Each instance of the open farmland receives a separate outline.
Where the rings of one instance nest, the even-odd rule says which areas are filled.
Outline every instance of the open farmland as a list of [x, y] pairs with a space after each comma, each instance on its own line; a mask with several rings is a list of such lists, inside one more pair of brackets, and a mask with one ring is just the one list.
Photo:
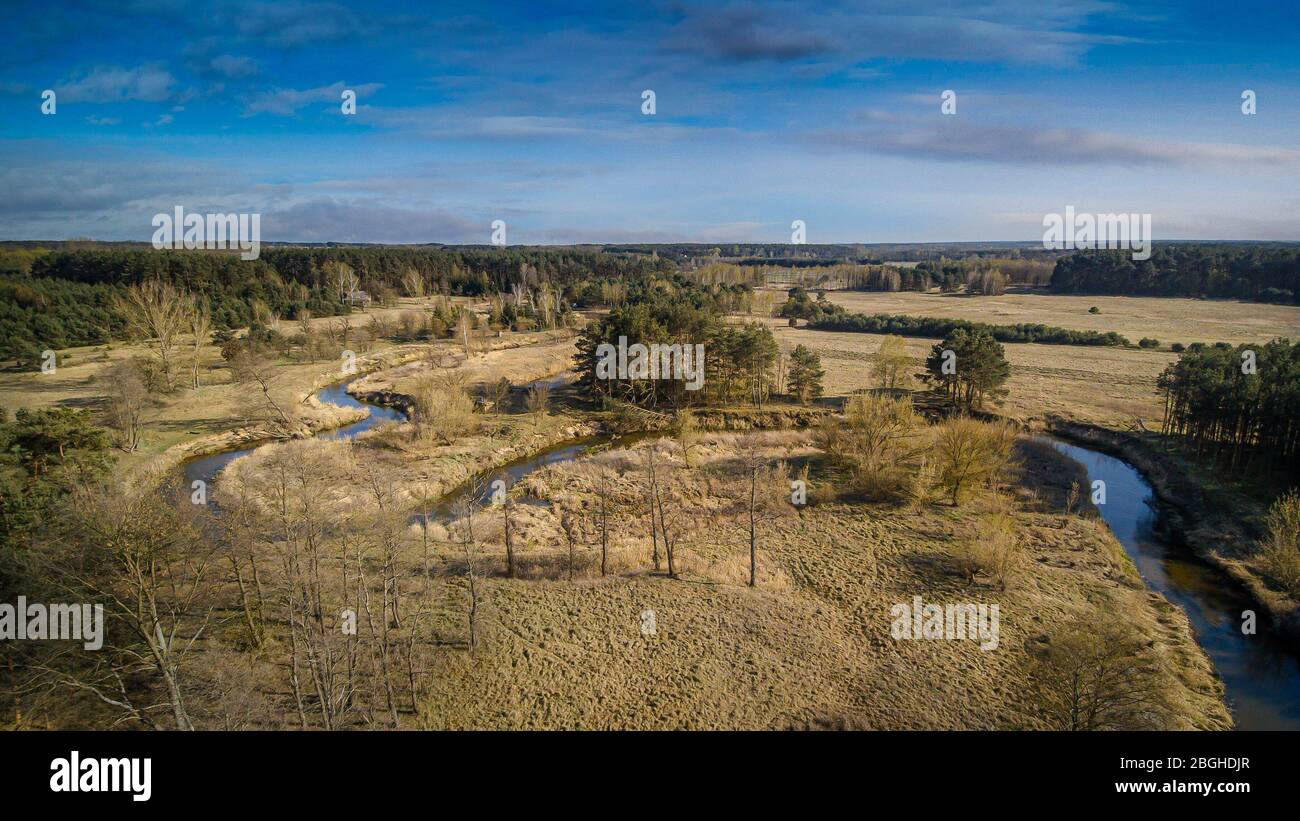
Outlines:
[[[1266, 342], [1276, 337], [1300, 337], [1300, 311], [1298, 307], [1223, 300], [1113, 296], [1054, 295], [1046, 291], [1022, 290], [998, 296], [973, 297], [933, 293], [830, 291], [827, 299], [851, 312], [899, 314], [962, 319], [993, 324], [1039, 323], [1076, 330], [1119, 333], [1135, 344], [1143, 337], [1156, 338], [1166, 347], [1175, 342], [1233, 343]], [[1089, 309], [1095, 306], [1101, 313], [1089, 314]]]
[[[1024, 421], [1056, 415], [1110, 427], [1127, 427], [1139, 418], [1149, 427], [1160, 423], [1162, 404], [1155, 382], [1164, 368], [1178, 358], [1168, 347], [1175, 342], [1227, 342], [1234, 344], [1300, 337], [1300, 308], [1229, 301], [1131, 297], [1065, 296], [1025, 292], [983, 298], [934, 294], [832, 291], [827, 299], [851, 312], [899, 314], [960, 319], [991, 324], [1041, 323], [1070, 329], [1120, 333], [1136, 344], [1143, 336], [1158, 339], [1161, 347], [1152, 349], [1016, 343], [1003, 345], [1012, 371], [1006, 386], [1010, 393], [999, 413]], [[790, 328], [785, 319], [768, 320], [784, 351], [802, 343], [820, 354], [826, 373], [826, 395], [839, 395], [875, 385], [870, 367], [883, 335]], [[908, 337], [905, 341], [917, 372], [922, 370], [925, 356], [939, 339]], [[1087, 313], [1092, 305], [1101, 309], [1099, 314]]]

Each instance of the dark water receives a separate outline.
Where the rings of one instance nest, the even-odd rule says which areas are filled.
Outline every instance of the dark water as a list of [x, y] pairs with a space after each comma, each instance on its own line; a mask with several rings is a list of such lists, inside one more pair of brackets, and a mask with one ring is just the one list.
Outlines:
[[[598, 437], [561, 443], [528, 457], [517, 460], [494, 470], [486, 483], [478, 501], [484, 505], [490, 501], [493, 480], [504, 479], [508, 488], [529, 474], [546, 466], [575, 459], [592, 448], [612, 443], [635, 442], [636, 436], [621, 439]], [[323, 403], [352, 408], [366, 408], [371, 413], [368, 417], [351, 424], [316, 434], [317, 438], [332, 440], [350, 439], [386, 421], [404, 421], [407, 417], [399, 410], [358, 400], [347, 392], [348, 382], [325, 387], [315, 395]], [[183, 469], [187, 491], [193, 481], [201, 480], [211, 486], [218, 474], [232, 461], [250, 453], [261, 445], [223, 452], [190, 460], [184, 464]], [[431, 512], [434, 517], [445, 520], [451, 518], [451, 505], [470, 489], [466, 483], [447, 493]], [[556, 390], [572, 380], [574, 374], [566, 372], [523, 385], [525, 389], [535, 384], [544, 384]], [[537, 500], [520, 499], [522, 503], [543, 504]]]
[[[1239, 729], [1271, 730], [1300, 729], [1300, 662], [1295, 651], [1271, 634], [1260, 610], [1232, 579], [1191, 553], [1190, 549], [1163, 541], [1155, 534], [1156, 512], [1152, 506], [1153, 490], [1137, 470], [1117, 458], [1054, 439], [1048, 440], [1056, 449], [1083, 464], [1091, 480], [1105, 481], [1106, 503], [1098, 506], [1101, 514], [1136, 565], [1147, 585], [1186, 611], [1198, 639], [1225, 682], [1227, 699]], [[1242, 612], [1253, 609], [1258, 615], [1255, 635], [1242, 635]]]
[[[386, 421], [404, 421], [406, 417], [401, 411], [392, 408], [361, 402], [346, 392], [349, 381], [324, 388], [315, 395], [323, 403], [352, 408], [367, 408], [371, 414], [366, 418], [345, 426], [317, 434], [319, 438], [334, 440], [339, 439], [349, 439]], [[211, 486], [216, 477], [230, 462], [255, 450], [259, 445], [247, 448], [223, 452], [190, 460], [183, 465], [186, 488], [191, 487], [194, 480], [201, 480]]]

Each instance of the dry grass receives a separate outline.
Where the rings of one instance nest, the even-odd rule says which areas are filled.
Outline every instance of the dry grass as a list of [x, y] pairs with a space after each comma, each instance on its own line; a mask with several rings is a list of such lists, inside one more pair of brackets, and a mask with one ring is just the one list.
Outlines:
[[[974, 297], [908, 292], [829, 292], [828, 299], [852, 312], [901, 314], [962, 319], [993, 324], [1039, 323], [1077, 330], [1120, 333], [1135, 344], [1143, 337], [1155, 337], [1166, 347], [1171, 343], [1264, 342], [1279, 336], [1294, 338], [1300, 333], [1300, 307], [1221, 300], [1111, 296], [1054, 295], [1044, 291], [1024, 290], [998, 296]], [[1089, 309], [1095, 306], [1101, 313], [1089, 314]]]
[[[558, 334], [537, 333], [533, 334], [513, 334], [500, 341], [507, 344], [517, 341], [523, 345], [474, 355], [467, 360], [458, 361], [454, 368], [462, 376], [465, 386], [472, 392], [480, 391], [484, 386], [505, 378], [518, 385], [559, 374], [571, 367], [576, 348], [574, 338], [555, 338]], [[428, 362], [419, 360], [368, 377], [364, 383], [364, 390], [391, 390], [410, 395], [420, 376], [433, 370]]]
[[[757, 590], [745, 587], [745, 525], [729, 512], [705, 466], [692, 480], [691, 533], [682, 539], [686, 570], [676, 581], [636, 568], [607, 579], [585, 578], [571, 584], [556, 580], [488, 579], [488, 631], [478, 654], [443, 654], [423, 708], [425, 726], [465, 728], [771, 728], [825, 726], [880, 728], [1030, 728], [1043, 726], [1031, 685], [1036, 650], [1044, 639], [1109, 612], [1121, 613], [1153, 640], [1152, 650], [1167, 665], [1161, 683], [1176, 706], [1169, 727], [1225, 727], [1230, 723], [1209, 664], [1195, 644], [1182, 612], [1145, 590], [1116, 556], [1117, 547], [1106, 529], [1077, 517], [1012, 507], [1005, 510], [1020, 558], [1016, 583], [1003, 588], [982, 578], [973, 581], [961, 570], [963, 540], [990, 511], [978, 504], [960, 510], [926, 505], [916, 512], [885, 505], [821, 505], [771, 523], [763, 539], [764, 577]], [[996, 603], [1002, 608], [1000, 648], [985, 652], [973, 641], [897, 641], [890, 637], [890, 607], [917, 595], [938, 603], [965, 601]], [[528, 489], [552, 494], [565, 504], [573, 466], [555, 466]], [[534, 506], [528, 511], [530, 543], [557, 545], [549, 510]], [[636, 460], [624, 452], [597, 457], [629, 468]], [[654, 611], [657, 632], [642, 634], [642, 613]], [[715, 463], [727, 458], [715, 443]], [[648, 561], [645, 535], [639, 559]]]
[[[1125, 427], [1140, 418], [1150, 427], [1161, 418], [1162, 406], [1154, 385], [1161, 371], [1178, 356], [1167, 349], [1172, 342], [1263, 342], [1278, 336], [1300, 338], [1300, 308], [1228, 301], [1153, 298], [1056, 296], [1043, 293], [1016, 293], [993, 297], [965, 297], [934, 294], [851, 292], [830, 292], [830, 300], [854, 312], [907, 314], [961, 319], [998, 324], [1033, 322], [1079, 330], [1116, 331], [1136, 343], [1142, 336], [1159, 338], [1163, 348], [1149, 349], [1027, 344], [1005, 344], [1006, 356], [1011, 365], [1010, 393], [999, 413], [1024, 421], [1055, 415], [1110, 427]], [[785, 320], [771, 319], [770, 323], [782, 349], [788, 352], [801, 343], [819, 353], [825, 372], [825, 394], [832, 397], [875, 385], [870, 366], [885, 337], [873, 334], [830, 332], [788, 327]], [[924, 359], [937, 339], [908, 338], [905, 345], [915, 373], [923, 370]], [[1087, 313], [1094, 304], [1102, 313]]]
[[[144, 470], [167, 469], [175, 459], [158, 459], [167, 451], [232, 432], [247, 425], [248, 390], [234, 383], [215, 345], [203, 349], [202, 387], [163, 396], [144, 415], [145, 423], [139, 450], [118, 456], [118, 467], [124, 477]], [[136, 357], [148, 357], [145, 345], [117, 343], [110, 349], [104, 346], [61, 350], [58, 370], [52, 374], [0, 371], [0, 406], [9, 411], [57, 405], [86, 408], [102, 414], [106, 404], [105, 388], [98, 378], [114, 364]], [[572, 341], [552, 342], [546, 334], [508, 334], [492, 343], [522, 346], [481, 355], [459, 370], [465, 370], [468, 385], [485, 375], [536, 378], [565, 370], [572, 355]], [[288, 397], [302, 419], [326, 426], [352, 421], [354, 415], [302, 401], [323, 385], [340, 378], [337, 362], [280, 363], [276, 367], [276, 391]], [[419, 356], [428, 345], [396, 345], [379, 339], [361, 359], [378, 361], [389, 365]], [[394, 309], [376, 309], [350, 317], [353, 328], [364, 327], [375, 314], [395, 321], [401, 314], [430, 301], [405, 299]], [[276, 328], [289, 336], [300, 331], [298, 322], [281, 321]], [[339, 319], [327, 317], [309, 321], [317, 332]], [[419, 365], [391, 369], [418, 376]], [[454, 344], [443, 341], [438, 347], [454, 351]], [[392, 387], [380, 381], [377, 388]]]

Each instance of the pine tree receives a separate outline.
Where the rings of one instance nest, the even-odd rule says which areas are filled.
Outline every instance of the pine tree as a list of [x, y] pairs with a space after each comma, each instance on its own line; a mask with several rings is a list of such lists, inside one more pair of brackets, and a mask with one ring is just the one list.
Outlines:
[[819, 354], [802, 345], [797, 345], [790, 355], [789, 382], [792, 394], [798, 398], [801, 404], [807, 404], [813, 399], [820, 397], [824, 391], [822, 382], [825, 372], [821, 366]]

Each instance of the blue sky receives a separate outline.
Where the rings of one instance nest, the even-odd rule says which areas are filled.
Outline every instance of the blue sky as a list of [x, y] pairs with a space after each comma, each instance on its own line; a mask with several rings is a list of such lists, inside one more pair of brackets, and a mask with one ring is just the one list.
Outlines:
[[[1300, 240], [1300, 15], [1290, 3], [964, 2], [511, 3], [179, 2], [118, 0], [111, 2], [18, 3], [0, 37], [0, 239], [149, 239], [153, 214], [173, 210], [261, 212], [263, 241], [488, 242], [492, 220], [506, 220], [510, 243], [789, 241], [791, 220], [805, 220], [808, 242], [883, 242], [1039, 239], [1045, 212], [1151, 212], [1155, 238]], [[340, 113], [342, 89], [358, 92], [357, 114]], [[1258, 114], [1241, 114], [1242, 90], [1256, 91]], [[57, 114], [40, 113], [45, 88], [57, 93]], [[940, 94], [957, 93], [957, 114], [941, 114]], [[641, 114], [644, 89], [656, 93], [656, 114]]]

